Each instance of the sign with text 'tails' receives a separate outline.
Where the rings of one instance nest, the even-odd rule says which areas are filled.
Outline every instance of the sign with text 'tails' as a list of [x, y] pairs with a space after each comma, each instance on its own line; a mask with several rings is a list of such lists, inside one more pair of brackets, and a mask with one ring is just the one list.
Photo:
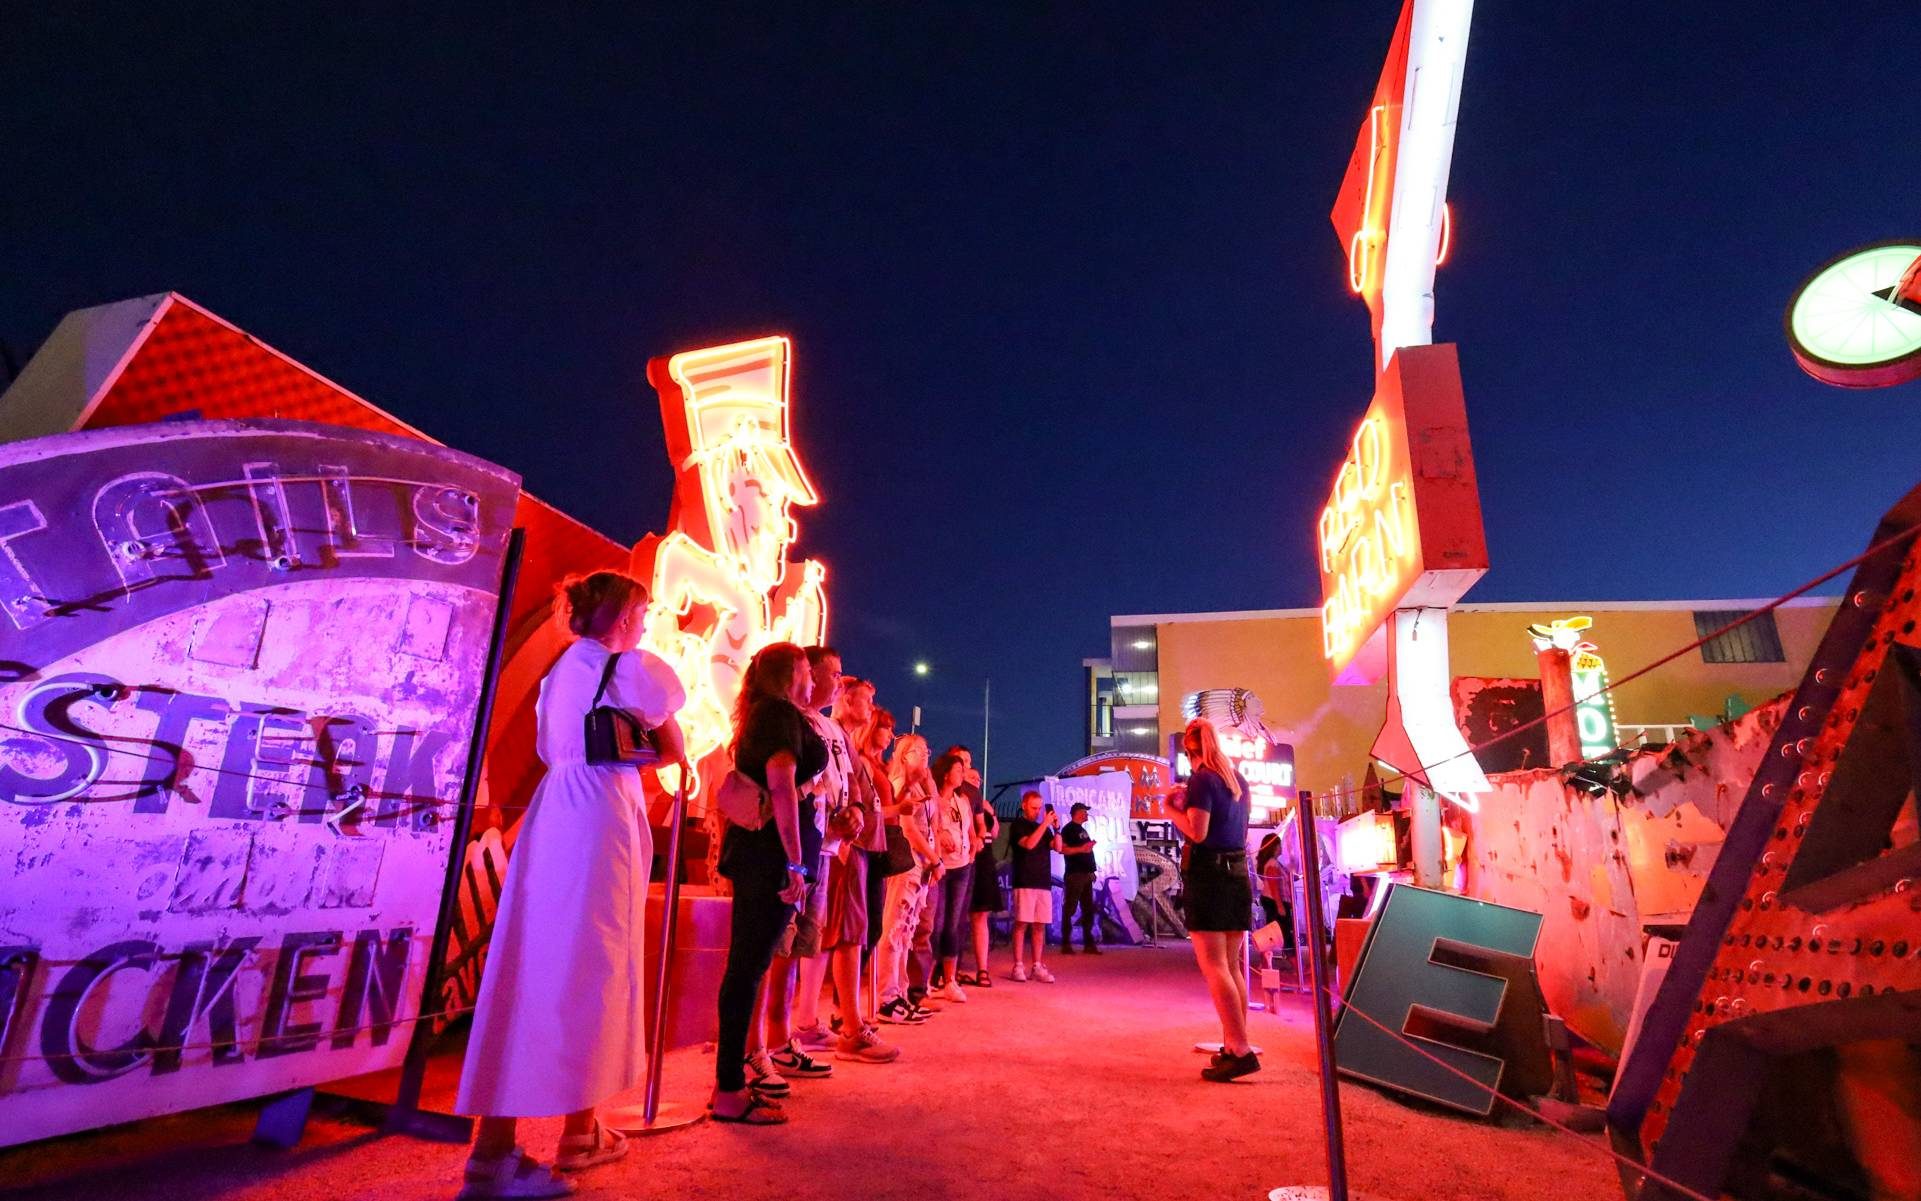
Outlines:
[[1457, 355], [1452, 344], [1405, 347], [1396, 352], [1360, 425], [1356, 428], [1317, 525], [1317, 554], [1323, 593], [1322, 632], [1324, 657], [1337, 683], [1369, 683], [1380, 679], [1386, 668], [1386, 619], [1397, 608], [1449, 608], [1488, 570], [1488, 558]]
[[0, 445], [0, 956], [0, 1143], [6, 1144], [326, 1082], [397, 1065], [417, 1016], [484, 673], [519, 478], [489, 463], [422, 441], [302, 423], [219, 421], [120, 427]]

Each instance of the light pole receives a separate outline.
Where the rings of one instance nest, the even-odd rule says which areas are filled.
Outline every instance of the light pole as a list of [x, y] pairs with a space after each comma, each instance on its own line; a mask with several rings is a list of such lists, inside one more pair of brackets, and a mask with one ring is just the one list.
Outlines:
[[[983, 731], [979, 767], [984, 790], [989, 778], [988, 762], [991, 733], [991, 677], [983, 679]], [[931, 674], [931, 666], [926, 660], [917, 660], [913, 665], [913, 675], [919, 679], [924, 679]], [[914, 707], [911, 731], [917, 733], [920, 722], [920, 707], [917, 703]]]

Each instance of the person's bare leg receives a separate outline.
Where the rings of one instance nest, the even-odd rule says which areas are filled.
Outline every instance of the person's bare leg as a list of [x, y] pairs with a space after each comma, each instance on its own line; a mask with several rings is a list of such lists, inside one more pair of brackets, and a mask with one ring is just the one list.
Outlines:
[[794, 1029], [809, 1029], [820, 1025], [820, 1000], [829, 969], [829, 955], [825, 952], [798, 961], [797, 980], [792, 1012], [792, 1024]]
[[513, 1149], [516, 1139], [517, 1119], [510, 1117], [484, 1117], [479, 1119], [476, 1138], [472, 1153], [475, 1159], [489, 1160], [501, 1158]]
[[792, 988], [795, 965], [793, 958], [776, 956], [764, 984], [764, 1047], [771, 1051], [783, 1050], [791, 1040]]
[[859, 983], [861, 973], [859, 944], [845, 943], [834, 948], [829, 956], [836, 995], [836, 1009], [842, 1021], [842, 1035], [851, 1034], [859, 1030], [863, 1022]]
[[1032, 941], [1032, 966], [1037, 968], [1043, 966], [1043, 956], [1048, 936], [1048, 926], [1044, 923], [1033, 923], [1030, 928]]
[[971, 914], [973, 929], [973, 947], [977, 973], [982, 976], [989, 975], [989, 956], [991, 941], [990, 914], [985, 912]]
[[595, 1109], [589, 1108], [566, 1115], [563, 1127], [563, 1137], [586, 1136], [592, 1134], [595, 1118]]
[[864, 988], [862, 1018], [863, 1024], [867, 1026], [878, 1025], [879, 994], [878, 947], [866, 953], [862, 962], [863, 984]]
[[1224, 932], [1204, 931], [1195, 933], [1197, 951], [1202, 957], [1203, 971], [1222, 1026], [1224, 1051], [1237, 1056], [1249, 1053], [1244, 992], [1235, 984], [1234, 976], [1239, 970], [1239, 965], [1228, 961], [1229, 938]]
[[1249, 1005], [1248, 986], [1248, 963], [1245, 944], [1247, 936], [1244, 932], [1234, 932], [1229, 934], [1226, 947], [1227, 959], [1230, 966], [1230, 978], [1235, 984], [1239, 999], [1238, 1010], [1241, 1014], [1244, 1026]]

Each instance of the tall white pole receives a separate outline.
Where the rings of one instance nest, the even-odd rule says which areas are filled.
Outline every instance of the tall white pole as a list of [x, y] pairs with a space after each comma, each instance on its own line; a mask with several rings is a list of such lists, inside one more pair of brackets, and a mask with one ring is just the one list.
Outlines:
[[983, 729], [981, 763], [981, 769], [983, 796], [989, 783], [988, 761], [990, 732], [991, 678], [984, 680], [983, 703]]

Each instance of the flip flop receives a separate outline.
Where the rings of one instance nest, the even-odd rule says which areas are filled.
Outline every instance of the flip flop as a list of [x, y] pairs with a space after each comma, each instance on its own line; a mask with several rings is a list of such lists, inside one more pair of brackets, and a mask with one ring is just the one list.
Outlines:
[[788, 1123], [789, 1119], [782, 1108], [765, 1100], [757, 1094], [751, 1092], [748, 1106], [738, 1115], [727, 1115], [714, 1108], [711, 1119], [715, 1122], [756, 1126], [768, 1126]]

